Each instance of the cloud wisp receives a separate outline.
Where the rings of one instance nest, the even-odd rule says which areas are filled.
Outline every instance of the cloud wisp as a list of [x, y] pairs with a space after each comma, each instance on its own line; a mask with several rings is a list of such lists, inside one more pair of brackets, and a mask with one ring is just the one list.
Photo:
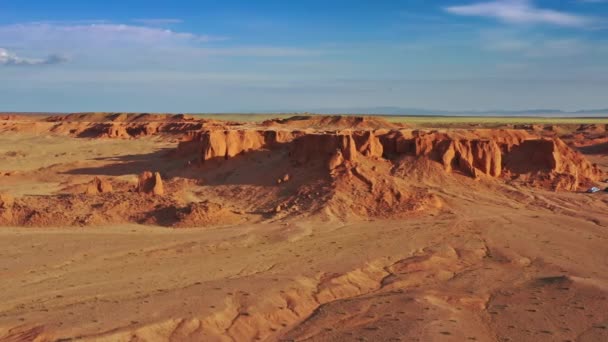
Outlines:
[[177, 45], [225, 40], [225, 38], [206, 35], [201, 35], [185, 32], [177, 32], [172, 30], [161, 28], [138, 25], [115, 24], [109, 23], [77, 24], [25, 23], [0, 26], [0, 41], [11, 42], [15, 45], [36, 45], [40, 46], [49, 45], [57, 46], [64, 45], [74, 46], [78, 45], [82, 46], [111, 44], [140, 45], [152, 45], [156, 44], [169, 45], [173, 44]]
[[46, 65], [59, 64], [67, 61], [66, 57], [56, 54], [49, 55], [45, 58], [41, 59], [31, 58], [24, 58], [17, 55], [3, 48], [0, 48], [0, 65], [11, 66], [23, 66]]
[[531, 0], [498, 0], [487, 2], [480, 2], [467, 5], [451, 6], [444, 8], [447, 12], [455, 15], [484, 17], [493, 18], [509, 23], [516, 24], [545, 24], [570, 27], [586, 27], [593, 23], [593, 19], [588, 17], [554, 10], [537, 7]]
[[161, 26], [166, 25], [179, 24], [183, 22], [183, 20], [174, 18], [138, 18], [131, 20], [134, 22], [140, 24], [152, 26]]
[[236, 45], [229, 43], [229, 39], [225, 37], [192, 33], [145, 25], [107, 23], [102, 21], [91, 23], [61, 23], [41, 22], [0, 25], [0, 41], [5, 49], [1, 64], [12, 65], [57, 64], [66, 60], [58, 55], [52, 55], [44, 60], [20, 58], [7, 50], [18, 51], [22, 54], [38, 55], [42, 52], [50, 53], [60, 51], [72, 57], [72, 61], [79, 63], [95, 63], [108, 66], [112, 63], [133, 64], [137, 67], [145, 66], [147, 62], [157, 65], [174, 65], [178, 60], [199, 63], [201, 57], [273, 57], [282, 58], [319, 56], [321, 52], [315, 49], [287, 46]]

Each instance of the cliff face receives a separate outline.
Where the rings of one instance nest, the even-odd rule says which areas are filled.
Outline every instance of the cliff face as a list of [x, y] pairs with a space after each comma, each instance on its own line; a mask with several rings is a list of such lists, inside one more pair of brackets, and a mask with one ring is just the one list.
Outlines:
[[201, 142], [203, 148], [202, 152], [203, 154], [202, 158], [206, 160], [219, 157], [222, 158], [231, 158], [243, 152], [253, 150], [258, 150], [266, 146], [266, 138], [264, 132], [252, 131], [211, 131], [208, 135], [203, 135], [203, 139]]
[[357, 151], [365, 156], [382, 157], [384, 153], [384, 147], [380, 140], [377, 137], [375, 133], [371, 131], [364, 131], [362, 132], [354, 132], [353, 137], [355, 141]]
[[498, 146], [494, 141], [468, 140], [448, 140], [443, 146], [447, 145], [441, 156], [441, 161], [448, 173], [454, 169], [458, 169], [468, 174], [473, 177], [477, 177], [479, 173], [481, 173], [495, 177], [501, 176], [502, 170], [502, 154]]
[[587, 161], [583, 155], [567, 146], [560, 138], [542, 138], [519, 131], [500, 130], [491, 133], [483, 130], [475, 130], [469, 132], [441, 133], [407, 132], [395, 131], [379, 136], [385, 150], [385, 156], [393, 156], [403, 154], [419, 157], [423, 156], [442, 163], [447, 171], [458, 170], [473, 176], [480, 174], [485, 174], [493, 177], [544, 172], [566, 173], [594, 180], [601, 176], [600, 170]]
[[90, 123], [69, 122], [54, 124], [50, 131], [56, 133], [69, 133], [78, 137], [91, 138], [122, 138], [122, 139], [156, 135], [159, 134], [183, 134], [190, 131], [199, 130], [203, 127], [203, 123], [191, 122], [168, 122], [164, 123], [160, 122], [134, 123]]
[[471, 177], [477, 178], [482, 176], [526, 179], [542, 175], [553, 188], [573, 190], [586, 181], [598, 180], [601, 176], [601, 171], [595, 166], [589, 163], [580, 153], [573, 150], [558, 138], [540, 138], [521, 131], [467, 131], [444, 133], [438, 132], [404, 131], [356, 131], [346, 130], [321, 133], [308, 133], [300, 131], [260, 130], [211, 130], [200, 132], [180, 144], [178, 150], [183, 154], [195, 151], [203, 162], [218, 158], [227, 159], [249, 151], [284, 147], [288, 148], [290, 157], [296, 165], [305, 165], [311, 161], [320, 160], [330, 164], [330, 171], [345, 161], [356, 162], [357, 158], [363, 157], [393, 159], [403, 155], [425, 158], [441, 163], [447, 172], [459, 172]]
[[184, 138], [178, 145], [177, 151], [178, 155], [186, 155], [195, 154], [199, 156], [201, 163], [213, 159], [228, 159], [243, 153], [263, 149], [271, 149], [283, 144], [290, 143], [297, 137], [304, 134], [296, 131], [295, 132], [266, 130], [205, 130], [207, 131], [197, 132]]
[[184, 135], [192, 131], [198, 131], [207, 126], [219, 126], [231, 123], [229, 122], [220, 123], [212, 120], [198, 119], [184, 115], [137, 114], [83, 113], [58, 116], [51, 116], [41, 121], [37, 121], [36, 124], [49, 131], [56, 134], [64, 134], [84, 138], [115, 138], [124, 139], [163, 134], [168, 135]]
[[290, 155], [293, 161], [302, 165], [312, 160], [323, 159], [328, 160], [339, 152], [343, 156], [344, 160], [355, 161], [358, 154], [355, 141], [352, 135], [347, 132], [337, 132], [339, 133], [327, 134], [319, 133], [311, 134], [307, 134], [296, 139], [291, 143], [290, 150]]

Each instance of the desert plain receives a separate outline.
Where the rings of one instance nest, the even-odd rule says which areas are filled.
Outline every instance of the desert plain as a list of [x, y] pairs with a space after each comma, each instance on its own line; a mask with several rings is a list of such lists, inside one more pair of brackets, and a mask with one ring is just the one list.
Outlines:
[[0, 341], [563, 341], [608, 341], [608, 192], [586, 193], [593, 185], [604, 191], [608, 168], [608, 119], [521, 119], [522, 123], [498, 118], [425, 120], [402, 117], [314, 116], [238, 117], [103, 113], [52, 115], [0, 115]]

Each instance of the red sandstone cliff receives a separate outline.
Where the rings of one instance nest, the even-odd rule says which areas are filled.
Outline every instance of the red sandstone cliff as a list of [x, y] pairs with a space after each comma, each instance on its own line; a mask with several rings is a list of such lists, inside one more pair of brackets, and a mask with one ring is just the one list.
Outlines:
[[360, 157], [370, 157], [391, 159], [404, 155], [426, 158], [441, 163], [447, 172], [459, 172], [474, 178], [482, 176], [526, 179], [542, 175], [549, 181], [542, 184], [558, 189], [574, 190], [586, 182], [597, 180], [602, 176], [599, 168], [591, 164], [578, 152], [573, 150], [558, 138], [541, 138], [522, 131], [511, 131], [507, 130], [493, 131], [486, 130], [458, 131], [448, 133], [401, 130], [353, 131], [349, 130], [308, 133], [299, 131], [263, 130], [210, 130], [198, 133], [180, 144], [178, 149], [182, 154], [196, 152], [201, 161], [232, 158], [242, 153], [263, 149], [288, 148], [291, 160], [297, 165], [305, 165], [311, 161], [320, 160], [333, 164], [328, 167], [333, 170], [337, 159], [354, 162]]

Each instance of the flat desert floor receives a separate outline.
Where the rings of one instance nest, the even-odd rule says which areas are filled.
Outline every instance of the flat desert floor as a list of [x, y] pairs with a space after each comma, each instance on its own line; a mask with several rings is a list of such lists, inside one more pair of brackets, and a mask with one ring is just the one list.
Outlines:
[[[335, 196], [320, 205], [326, 185], [313, 183], [322, 171], [286, 165], [281, 158], [250, 151], [212, 166], [193, 166], [188, 156], [172, 153], [181, 137], [152, 134], [135, 138], [89, 137], [39, 128], [27, 129], [14, 118], [15, 124], [0, 134], [0, 187], [6, 214], [9, 201], [14, 207], [0, 231], [0, 341], [608, 341], [608, 193], [585, 194], [584, 189], [555, 191], [547, 187], [508, 182], [483, 175], [473, 178], [457, 172], [452, 174], [428, 164], [397, 180], [383, 181], [384, 166], [396, 175], [394, 165], [378, 159], [366, 170], [368, 160], [359, 158], [352, 179], [341, 184], [335, 172], [327, 178]], [[442, 203], [413, 210], [410, 204], [390, 204], [385, 208], [359, 193], [365, 184], [360, 178], [372, 179], [372, 190], [384, 183], [396, 184], [409, 201], [423, 202], [432, 196]], [[168, 208], [186, 206], [208, 200], [221, 203], [230, 210], [216, 217], [208, 210], [199, 221], [178, 213], [175, 219], [166, 218]], [[161, 173], [165, 183], [163, 196], [133, 192], [141, 172], [149, 171]], [[113, 183], [111, 194], [90, 194], [86, 186], [95, 176]], [[584, 157], [607, 171], [606, 153], [568, 144], [585, 152]], [[147, 207], [154, 214], [127, 215]], [[302, 196], [311, 199], [310, 203], [291, 204]], [[103, 209], [113, 201], [115, 217]], [[276, 181], [288, 169], [290, 178]], [[280, 188], [282, 181], [293, 187]]]

